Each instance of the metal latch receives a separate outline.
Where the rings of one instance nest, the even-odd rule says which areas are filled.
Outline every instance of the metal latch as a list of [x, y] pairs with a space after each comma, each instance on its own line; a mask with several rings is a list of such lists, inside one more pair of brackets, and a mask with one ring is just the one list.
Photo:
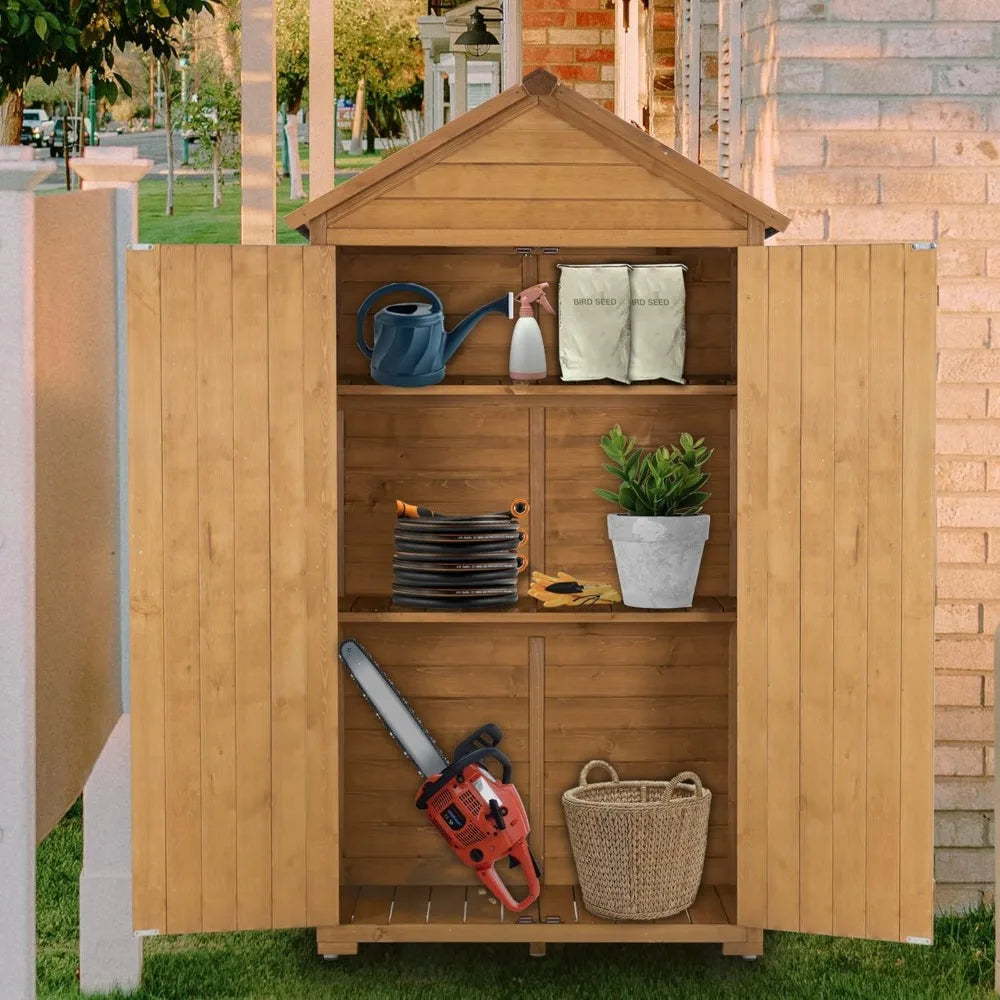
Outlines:
[[923, 242], [915, 242], [911, 243], [911, 249], [916, 250], [933, 250], [937, 249], [937, 243], [933, 241], [925, 241]]
[[533, 924], [535, 921], [531, 915], [522, 914], [517, 917], [516, 923], [521, 924]]
[[531, 255], [532, 251], [532, 247], [515, 247], [514, 250], [515, 253], [523, 256], [527, 256]]
[[543, 255], [557, 255], [560, 251], [558, 247], [542, 247], [541, 251]]
[[544, 917], [543, 922], [547, 924], [561, 924], [562, 921], [560, 916], [556, 914], [549, 914]]

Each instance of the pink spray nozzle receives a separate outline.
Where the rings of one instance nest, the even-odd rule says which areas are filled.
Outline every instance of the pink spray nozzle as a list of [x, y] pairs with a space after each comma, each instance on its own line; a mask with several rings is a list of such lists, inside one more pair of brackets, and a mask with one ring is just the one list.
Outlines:
[[519, 317], [533, 317], [533, 307], [536, 302], [544, 309], [551, 314], [556, 314], [546, 297], [545, 291], [550, 283], [542, 282], [523, 290], [515, 297], [520, 304]]

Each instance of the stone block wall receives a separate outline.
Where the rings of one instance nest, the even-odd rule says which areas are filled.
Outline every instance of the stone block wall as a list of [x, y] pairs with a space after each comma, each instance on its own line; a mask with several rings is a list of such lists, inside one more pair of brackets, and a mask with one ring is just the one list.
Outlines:
[[744, 187], [794, 218], [783, 240], [794, 242], [938, 241], [939, 272], [937, 435], [938, 543], [936, 630], [936, 854], [937, 906], [963, 908], [993, 895], [993, 633], [1000, 621], [1000, 24], [988, 21], [990, 4], [981, 0], [748, 0], [744, 3]]

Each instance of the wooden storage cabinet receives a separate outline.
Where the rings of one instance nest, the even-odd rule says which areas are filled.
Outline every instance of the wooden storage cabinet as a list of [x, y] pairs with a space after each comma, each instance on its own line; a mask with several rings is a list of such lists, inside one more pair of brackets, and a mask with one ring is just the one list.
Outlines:
[[[167, 932], [315, 925], [321, 953], [345, 953], [368, 941], [720, 941], [728, 954], [759, 954], [764, 927], [917, 941], [931, 936], [932, 541], [934, 253], [908, 246], [761, 248], [764, 230], [782, 217], [537, 73], [515, 88], [295, 214], [321, 246], [302, 248], [158, 248], [130, 256], [130, 410], [135, 926]], [[459, 513], [499, 509], [516, 496], [529, 496], [529, 568], [616, 579], [602, 500], [599, 436], [616, 422], [649, 445], [688, 431], [711, 444], [711, 532], [691, 610], [543, 609], [524, 594], [516, 609], [452, 612], [394, 609], [389, 600], [396, 497]], [[552, 376], [545, 384], [511, 385], [505, 378], [511, 323], [491, 315], [474, 330], [438, 386], [407, 390], [373, 384], [355, 341], [355, 310], [368, 293], [392, 280], [425, 283], [445, 301], [448, 328], [479, 303], [556, 276], [558, 262], [667, 261], [687, 264], [687, 384], [559, 383], [555, 318], [540, 317]], [[378, 659], [445, 750], [485, 720], [502, 726], [544, 874], [540, 903], [515, 919], [484, 893], [411, 804], [417, 777], [336, 662], [337, 637], [355, 636]], [[610, 759], [626, 779], [695, 769], [714, 793], [703, 888], [690, 911], [653, 923], [610, 923], [588, 914], [579, 898], [560, 799], [591, 757]], [[471, 167], [495, 189], [496, 203], [469, 188]], [[487, 222], [470, 230], [471, 201]], [[595, 219], [632, 220], [599, 230]]]

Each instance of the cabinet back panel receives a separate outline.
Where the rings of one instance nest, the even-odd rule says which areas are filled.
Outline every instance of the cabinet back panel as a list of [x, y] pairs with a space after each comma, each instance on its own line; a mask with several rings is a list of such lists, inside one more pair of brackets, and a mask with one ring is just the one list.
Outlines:
[[[550, 281], [550, 301], [557, 308], [559, 263], [640, 263], [673, 262], [686, 264], [686, 378], [735, 377], [733, 357], [732, 250], [724, 248], [699, 248], [656, 251], [626, 248], [619, 251], [578, 251], [523, 257], [513, 252], [513, 248], [481, 251], [436, 251], [425, 248], [380, 250], [351, 247], [338, 250], [341, 270], [337, 299], [338, 370], [342, 377], [362, 378], [369, 373], [369, 363], [356, 344], [356, 312], [369, 293], [390, 282], [409, 281], [427, 286], [441, 298], [445, 311], [445, 327], [450, 330], [469, 312], [509, 291], [516, 292], [537, 281]], [[448, 379], [472, 376], [506, 378], [512, 322], [499, 315], [489, 315], [476, 326], [448, 365]], [[557, 317], [544, 313], [539, 316], [550, 375], [559, 375]], [[412, 301], [420, 297], [405, 291], [386, 296], [375, 304], [374, 312], [394, 302]], [[370, 316], [365, 326], [369, 345], [374, 332]]]

